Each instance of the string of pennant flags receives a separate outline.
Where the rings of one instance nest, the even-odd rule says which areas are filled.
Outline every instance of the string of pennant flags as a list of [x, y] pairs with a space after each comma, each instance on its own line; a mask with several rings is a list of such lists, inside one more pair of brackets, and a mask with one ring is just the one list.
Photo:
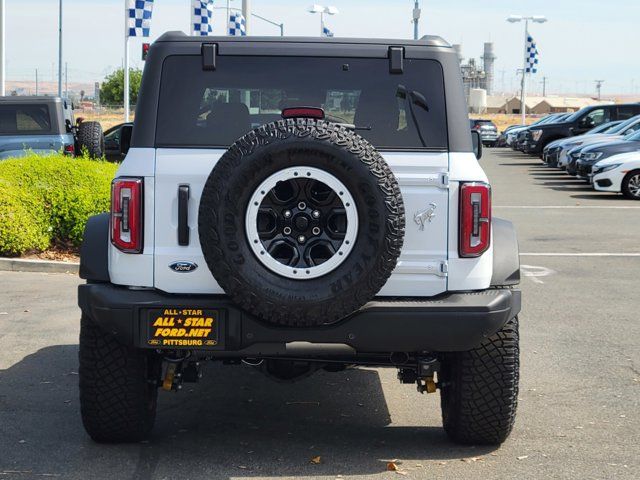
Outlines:
[[[127, 10], [128, 24], [127, 37], [149, 37], [150, 33], [154, 0], [128, 0]], [[191, 0], [191, 35], [206, 36], [213, 34], [213, 0]], [[241, 12], [232, 11], [229, 16], [228, 30], [227, 34], [233, 36], [246, 36], [246, 21]]]
[[[127, 37], [149, 37], [150, 34], [154, 0], [127, 0], [127, 10], [126, 14], [128, 19]], [[191, 0], [191, 34], [199, 36], [208, 36], [213, 34], [213, 8], [214, 0]], [[234, 36], [246, 36], [246, 20], [241, 12], [235, 11], [231, 11], [229, 15], [228, 22], [227, 35]], [[334, 33], [324, 25], [321, 33], [325, 37], [333, 37]]]
[[[127, 37], [149, 37], [150, 33], [154, 0], [128, 0], [128, 7], [126, 12], [128, 19], [128, 26]], [[213, 34], [213, 0], [191, 0], [191, 35], [206, 36]], [[242, 36], [246, 35], [246, 21], [241, 13], [237, 12], [231, 12], [229, 18], [228, 34], [234, 36]]]
[[[131, 37], [140, 37], [145, 38], [150, 36], [154, 4], [154, 0], [125, 0], [125, 11], [126, 25], [125, 32], [124, 75], [124, 122], [130, 122], [130, 94], [129, 41]], [[191, 34], [198, 36], [208, 36], [213, 34], [213, 20], [214, 0], [189, 0], [191, 11]], [[227, 29], [227, 36], [247, 36], [247, 20], [240, 11], [229, 9]], [[322, 23], [322, 37], [333, 37], [333, 33]], [[142, 58], [145, 61], [149, 48], [149, 43], [143, 43]], [[283, 31], [283, 25], [280, 23], [281, 35]], [[266, 19], [259, 17], [275, 25], [277, 24]]]

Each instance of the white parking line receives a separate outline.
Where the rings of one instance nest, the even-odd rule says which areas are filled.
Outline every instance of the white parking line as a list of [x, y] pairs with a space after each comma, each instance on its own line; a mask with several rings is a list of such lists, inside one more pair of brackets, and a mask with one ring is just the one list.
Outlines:
[[552, 275], [556, 273], [554, 270], [539, 266], [521, 265], [521, 271], [524, 277], [528, 277], [535, 283], [540, 284], [544, 284], [544, 281], [540, 277], [544, 277]]
[[640, 253], [572, 253], [554, 253], [536, 252], [534, 253], [520, 253], [520, 256], [536, 256], [543, 257], [541, 256], [556, 257], [640, 257]]
[[520, 206], [509, 206], [493, 205], [493, 208], [514, 209], [640, 209], [640, 206], [619, 206], [581, 205], [576, 206], [576, 205], [563, 206], [559, 205], [546, 205], [536, 206], [532, 205]]

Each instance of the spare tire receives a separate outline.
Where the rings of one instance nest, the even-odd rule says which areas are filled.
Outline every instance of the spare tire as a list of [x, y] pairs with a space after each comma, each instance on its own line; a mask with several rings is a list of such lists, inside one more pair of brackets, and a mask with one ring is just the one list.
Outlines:
[[198, 222], [201, 247], [210, 271], [227, 294], [244, 310], [272, 324], [294, 326], [315, 326], [334, 322], [352, 313], [374, 297], [391, 275], [401, 251], [405, 227], [404, 206], [398, 184], [386, 162], [371, 144], [351, 130], [327, 121], [297, 118], [278, 121], [255, 129], [237, 140], [215, 165], [204, 187], [200, 201]]
[[105, 150], [104, 145], [104, 134], [100, 123], [95, 121], [84, 121], [79, 124], [77, 134], [78, 148], [79, 146], [78, 154], [82, 155], [86, 152], [91, 158], [102, 158]]

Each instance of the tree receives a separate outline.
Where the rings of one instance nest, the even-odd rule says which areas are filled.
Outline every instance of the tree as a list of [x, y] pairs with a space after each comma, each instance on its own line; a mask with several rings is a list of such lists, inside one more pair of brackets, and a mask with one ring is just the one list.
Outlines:
[[[106, 76], [100, 88], [100, 101], [102, 105], [111, 106], [124, 106], [124, 70], [121, 68]], [[142, 73], [141, 69], [130, 69], [129, 91], [130, 95], [130, 104], [134, 106], [137, 102], [138, 93], [140, 88]]]

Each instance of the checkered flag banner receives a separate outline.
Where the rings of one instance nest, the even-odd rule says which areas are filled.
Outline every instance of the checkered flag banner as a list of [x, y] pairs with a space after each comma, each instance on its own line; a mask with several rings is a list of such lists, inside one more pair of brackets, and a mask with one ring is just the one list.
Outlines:
[[231, 12], [229, 20], [229, 36], [246, 36], [246, 21], [242, 13], [238, 12]]
[[128, 0], [127, 16], [128, 18], [128, 26], [127, 37], [148, 37], [150, 33], [151, 22], [154, 0]]
[[334, 33], [328, 28], [325, 25], [323, 28], [323, 36], [326, 37], [334, 37]]
[[526, 51], [526, 73], [537, 73], [537, 69], [539, 61], [538, 57], [539, 54], [536, 43], [533, 38], [530, 34], [527, 38]]
[[192, 0], [192, 35], [207, 36], [211, 34], [213, 30], [212, 22], [213, 4], [213, 0]]

